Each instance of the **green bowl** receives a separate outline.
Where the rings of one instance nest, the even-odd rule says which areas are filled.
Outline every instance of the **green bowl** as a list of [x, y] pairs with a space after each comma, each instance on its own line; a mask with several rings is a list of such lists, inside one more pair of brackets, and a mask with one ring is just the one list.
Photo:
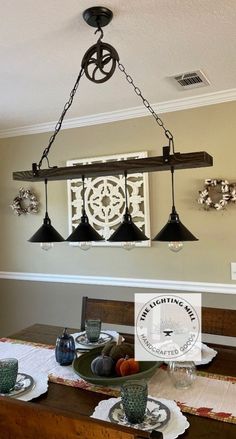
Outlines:
[[78, 374], [81, 378], [90, 383], [99, 385], [108, 386], [118, 386], [130, 379], [135, 380], [143, 379], [147, 379], [151, 377], [155, 373], [156, 369], [160, 366], [161, 362], [153, 362], [149, 361], [145, 362], [139, 361], [140, 368], [140, 372], [138, 373], [122, 377], [115, 376], [105, 377], [94, 375], [91, 369], [91, 364], [92, 360], [98, 356], [101, 352], [103, 347], [99, 347], [91, 350], [87, 353], [83, 354], [79, 357], [74, 360], [72, 366], [76, 374]]

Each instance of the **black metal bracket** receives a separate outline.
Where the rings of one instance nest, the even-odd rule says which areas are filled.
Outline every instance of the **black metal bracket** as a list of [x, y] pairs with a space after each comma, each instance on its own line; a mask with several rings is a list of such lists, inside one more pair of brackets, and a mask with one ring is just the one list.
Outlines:
[[169, 163], [170, 159], [170, 146], [164, 146], [163, 149], [163, 163]]
[[32, 172], [34, 177], [37, 177], [38, 175], [38, 168], [37, 163], [32, 163]]

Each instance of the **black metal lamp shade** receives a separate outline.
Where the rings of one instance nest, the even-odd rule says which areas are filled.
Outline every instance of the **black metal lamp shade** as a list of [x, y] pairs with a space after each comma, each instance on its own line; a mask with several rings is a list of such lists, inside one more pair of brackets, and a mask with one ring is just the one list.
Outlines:
[[168, 221], [167, 223], [155, 237], [152, 241], [160, 241], [175, 242], [194, 241], [198, 241], [198, 240], [181, 222], [179, 218], [179, 216], [175, 210], [175, 208], [173, 208]]
[[67, 239], [66, 241], [73, 242], [89, 242], [93, 241], [93, 242], [105, 240], [99, 234], [89, 223], [89, 222], [88, 218], [84, 210], [80, 223]]
[[113, 242], [129, 242], [144, 241], [149, 239], [133, 222], [130, 214], [127, 209], [125, 215], [124, 213], [123, 221], [120, 225], [111, 236], [108, 240], [108, 241]]
[[28, 241], [34, 243], [45, 243], [62, 242], [65, 240], [64, 239], [56, 230], [51, 224], [51, 221], [47, 213], [48, 212], [46, 212], [43, 224], [38, 230]]

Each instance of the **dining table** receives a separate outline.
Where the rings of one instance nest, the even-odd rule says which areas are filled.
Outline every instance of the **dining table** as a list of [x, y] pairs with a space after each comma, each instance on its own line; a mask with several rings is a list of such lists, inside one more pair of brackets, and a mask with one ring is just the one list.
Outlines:
[[[105, 394], [81, 388], [73, 387], [52, 382], [49, 383], [47, 392], [34, 399], [33, 402], [54, 409], [59, 409], [73, 413], [84, 415], [90, 417], [101, 400], [109, 399], [111, 397]], [[223, 439], [236, 439], [236, 424], [221, 421], [203, 416], [198, 416], [188, 413], [184, 413], [190, 425], [188, 429], [183, 434], [179, 435], [179, 439], [214, 439], [218, 438]], [[223, 345], [207, 344], [215, 349], [218, 353], [212, 361], [206, 364], [197, 367], [197, 371], [207, 372], [227, 376], [236, 377], [236, 347]], [[7, 339], [17, 340], [26, 342], [41, 343], [45, 345], [55, 345], [57, 337], [62, 333], [64, 327], [42, 324], [35, 324], [22, 330], [10, 335]], [[133, 335], [131, 334], [122, 334], [126, 341], [133, 341]], [[79, 332], [79, 328], [68, 328], [69, 333], [74, 333]]]

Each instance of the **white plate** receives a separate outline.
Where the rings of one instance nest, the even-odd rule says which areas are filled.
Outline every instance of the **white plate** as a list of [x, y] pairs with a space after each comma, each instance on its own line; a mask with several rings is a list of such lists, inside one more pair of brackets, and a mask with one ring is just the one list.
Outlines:
[[201, 361], [195, 361], [195, 363], [198, 367], [198, 365], [202, 365], [210, 363], [215, 356], [217, 355], [217, 351], [202, 343], [202, 347], [201, 352], [202, 356]]
[[75, 340], [79, 345], [81, 345], [86, 348], [90, 348], [89, 349], [105, 345], [108, 342], [113, 340], [113, 336], [108, 333], [103, 331], [101, 331], [99, 339], [97, 342], [89, 342], [86, 336], [86, 334], [87, 333], [83, 332], [76, 337]]
[[[77, 337], [78, 337], [82, 334], [84, 334], [84, 330], [83, 332], [79, 332], [71, 334], [74, 338], [75, 342], [75, 344], [77, 351], [78, 355], [80, 353], [87, 352], [92, 348], [88, 346], [86, 346], [81, 344], [76, 341]], [[104, 329], [104, 331], [102, 328], [102, 332], [104, 332], [111, 336], [113, 341], [117, 341], [119, 337], [119, 333], [116, 332], [116, 331]], [[122, 336], [122, 341], [124, 340]]]
[[[160, 402], [165, 405], [169, 409], [171, 414], [170, 419], [167, 425], [163, 426], [163, 428], [159, 428], [158, 431], [161, 431], [163, 435], [163, 439], [176, 439], [179, 435], [183, 434], [186, 429], [189, 428], [189, 424], [186, 418], [182, 413], [177, 405], [174, 401], [161, 398], [155, 398], [151, 397], [152, 399]], [[111, 398], [107, 400], [100, 401], [98, 405], [95, 409], [93, 415], [90, 417], [110, 422], [109, 418], [109, 414], [110, 410], [116, 403], [122, 400], [119, 398]]]
[[[218, 352], [213, 349], [209, 347], [205, 344], [201, 343], [201, 360], [197, 361], [194, 361], [194, 362], [196, 366], [202, 365], [210, 363], [215, 356], [216, 356]], [[190, 351], [189, 356], [191, 355], [191, 358], [188, 360], [188, 354], [185, 355], [184, 361], [192, 361], [192, 357], [195, 353], [197, 356], [197, 352], [198, 348], [200, 351], [200, 345], [196, 346]], [[168, 361], [166, 361], [165, 364], [168, 364]], [[176, 361], [181, 361], [181, 359], [180, 359]]]
[[35, 383], [34, 379], [30, 375], [22, 373], [18, 373], [16, 383], [14, 387], [9, 393], [5, 394], [0, 394], [2, 396], [6, 396], [14, 398], [18, 398], [20, 396], [29, 392], [35, 387]]
[[146, 431], [159, 430], [163, 428], [169, 422], [170, 418], [170, 411], [168, 407], [159, 401], [153, 398], [148, 398], [147, 407], [144, 419], [142, 423], [136, 424], [131, 424], [127, 419], [124, 412], [123, 406], [121, 401], [118, 401], [110, 410], [108, 416], [111, 422]]
[[35, 371], [32, 375], [35, 384], [32, 389], [31, 389], [26, 393], [17, 396], [17, 399], [25, 401], [29, 401], [47, 392], [48, 388], [48, 374], [39, 372], [35, 373]]
[[19, 384], [23, 384], [23, 387], [18, 386], [18, 391], [16, 387], [11, 393], [6, 395], [21, 400], [25, 401], [29, 401], [39, 396], [44, 393], [48, 391], [48, 374], [44, 373], [32, 373], [32, 375], [27, 374], [19, 372], [17, 380], [18, 380]]

